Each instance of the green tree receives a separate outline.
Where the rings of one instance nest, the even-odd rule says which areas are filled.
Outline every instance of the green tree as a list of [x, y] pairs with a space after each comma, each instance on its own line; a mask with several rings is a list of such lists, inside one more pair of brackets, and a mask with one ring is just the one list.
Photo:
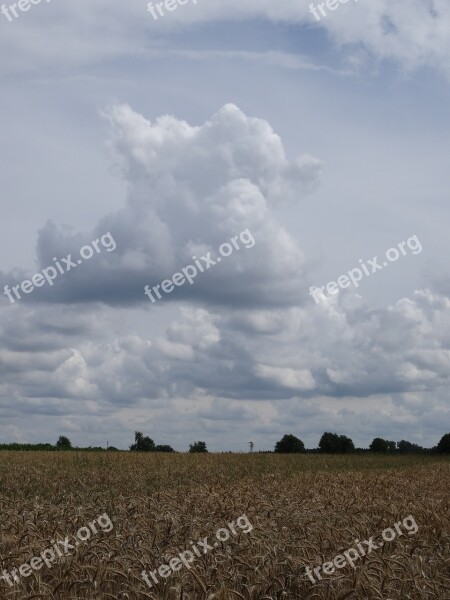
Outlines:
[[441, 453], [442, 454], [450, 454], [450, 433], [447, 433], [442, 437], [437, 446], [437, 452]]
[[416, 444], [414, 444], [404, 440], [401, 440], [401, 441], [397, 443], [398, 452], [402, 454], [411, 453], [420, 453], [424, 451], [424, 448]]
[[387, 441], [388, 447], [388, 452], [390, 453], [394, 453], [397, 451], [397, 447], [396, 442], [392, 441]]
[[339, 452], [342, 453], [349, 453], [354, 451], [355, 449], [353, 441], [348, 437], [344, 435], [340, 435], [342, 436], [339, 436]]
[[389, 449], [389, 442], [381, 438], [377, 437], [378, 438], [374, 438], [369, 447], [369, 448], [372, 452], [379, 453], [388, 453]]
[[319, 442], [319, 448], [322, 453], [326, 453], [330, 454], [338, 452], [339, 440], [337, 435], [329, 432], [325, 432], [322, 436]]
[[72, 445], [69, 438], [65, 436], [60, 436], [57, 442], [56, 443], [56, 448], [60, 450], [67, 450], [72, 448]]
[[291, 434], [285, 434], [283, 438], [276, 443], [274, 451], [276, 453], [305, 453], [305, 447], [303, 441]]
[[135, 444], [130, 446], [130, 451], [147, 452], [155, 451], [155, 445], [153, 440], [147, 436], [143, 436], [142, 432], [135, 432]]
[[206, 444], [206, 442], [202, 441], [197, 441], [192, 444], [190, 444], [189, 448], [189, 452], [192, 453], [206, 453], [208, 452]]
[[343, 453], [347, 453], [351, 452], [355, 450], [353, 442], [350, 438], [344, 435], [339, 436], [339, 435], [335, 433], [325, 432], [322, 436], [319, 442], [319, 448], [322, 453], [335, 454]]

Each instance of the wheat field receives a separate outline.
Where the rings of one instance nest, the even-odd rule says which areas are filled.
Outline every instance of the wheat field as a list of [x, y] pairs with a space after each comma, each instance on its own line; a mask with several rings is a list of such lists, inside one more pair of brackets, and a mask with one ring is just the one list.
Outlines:
[[[54, 599], [69, 600], [227, 600], [324, 599], [443, 600], [450, 598], [449, 499], [450, 461], [437, 457], [401, 457], [290, 455], [180, 455], [73, 452], [0, 452], [1, 570], [8, 572], [38, 556], [56, 540], [70, 536], [100, 514], [106, 513], [114, 525], [110, 531], [100, 531], [72, 552], [11, 585], [0, 579], [0, 598], [9, 600]], [[305, 567], [315, 568], [353, 546], [355, 540], [368, 539], [412, 514], [418, 526], [417, 533], [401, 535], [357, 561], [353, 569], [349, 565], [313, 583], [305, 574]], [[152, 571], [192, 546], [192, 540], [214, 539], [215, 531], [245, 514], [253, 529], [246, 533], [241, 530], [192, 562], [149, 587], [141, 577], [142, 570]]]

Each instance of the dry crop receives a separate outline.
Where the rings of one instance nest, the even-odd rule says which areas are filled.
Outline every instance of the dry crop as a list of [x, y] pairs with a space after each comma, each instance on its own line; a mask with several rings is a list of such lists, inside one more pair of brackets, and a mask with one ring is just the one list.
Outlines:
[[[0, 580], [0, 598], [7, 600], [143, 600], [227, 600], [324, 599], [442, 600], [450, 598], [449, 573], [449, 516], [450, 462], [436, 457], [394, 457], [390, 459], [362, 456], [351, 457], [254, 455], [172, 455], [68, 452], [42, 453], [0, 452], [0, 548], [1, 570], [10, 570], [38, 555], [56, 538], [71, 534], [105, 511], [115, 524], [111, 532], [96, 535], [72, 554], [22, 580], [13, 587]], [[352, 546], [355, 539], [367, 539], [412, 514], [420, 529], [414, 536], [401, 535], [356, 563], [354, 570], [348, 566], [314, 584], [304, 574], [305, 566], [315, 567]], [[214, 536], [216, 530], [245, 513], [254, 527], [249, 534], [240, 533], [206, 554], [150, 589], [141, 579], [142, 570], [152, 571], [190, 546], [190, 541]]]

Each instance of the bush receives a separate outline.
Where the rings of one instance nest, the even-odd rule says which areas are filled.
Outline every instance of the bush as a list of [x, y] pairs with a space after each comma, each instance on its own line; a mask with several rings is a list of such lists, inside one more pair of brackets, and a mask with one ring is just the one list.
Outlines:
[[169, 445], [157, 445], [155, 449], [156, 452], [164, 452], [171, 453], [175, 452], [173, 448]]

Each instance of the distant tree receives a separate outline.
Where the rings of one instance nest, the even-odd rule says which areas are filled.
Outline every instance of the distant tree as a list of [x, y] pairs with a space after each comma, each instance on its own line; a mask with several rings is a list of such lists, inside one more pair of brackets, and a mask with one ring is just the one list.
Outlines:
[[353, 442], [350, 438], [344, 435], [339, 436], [338, 434], [327, 432], [325, 432], [322, 436], [319, 442], [319, 448], [322, 453], [336, 454], [341, 453], [346, 453], [353, 452], [355, 449]]
[[137, 451], [142, 445], [144, 437], [142, 432], [135, 431], [135, 444], [134, 444], [130, 447], [130, 451], [131, 450]]
[[158, 452], [164, 452], [171, 453], [175, 452], [173, 448], [169, 445], [158, 445], [155, 447], [155, 451]]
[[108, 446], [107, 451], [111, 452], [112, 451], [118, 451], [118, 449], [116, 447], [112, 446]]
[[369, 447], [369, 448], [372, 452], [379, 453], [388, 453], [389, 449], [389, 442], [381, 438], [377, 437], [378, 438], [374, 438]]
[[193, 443], [195, 444], [190, 444], [189, 448], [189, 452], [192, 453], [206, 453], [208, 452], [206, 444], [206, 442], [202, 441], [197, 441]]
[[443, 454], [450, 454], [450, 433], [447, 433], [442, 437], [437, 446], [437, 452]]
[[72, 448], [72, 445], [69, 438], [65, 436], [60, 436], [57, 442], [56, 443], [56, 448], [60, 450], [67, 450]]
[[348, 437], [344, 435], [340, 435], [342, 436], [339, 436], [339, 444], [340, 448], [339, 452], [342, 453], [349, 453], [354, 451], [355, 449], [353, 441]]
[[420, 453], [424, 452], [424, 448], [419, 445], [411, 443], [407, 441], [403, 440], [401, 440], [401, 441], [397, 443], [397, 448], [399, 453], [403, 454], [410, 453]]
[[395, 441], [387, 441], [388, 447], [388, 452], [391, 453], [395, 453], [397, 450], [397, 446]]
[[26, 444], [12, 443], [10, 444], [0, 444], [0, 450], [19, 451], [55, 451], [55, 445], [50, 444], [46, 443], [32, 444]]
[[153, 440], [147, 436], [143, 436], [142, 432], [135, 432], [135, 444], [130, 446], [130, 451], [147, 452], [155, 451], [155, 445]]
[[305, 453], [305, 447], [303, 441], [291, 434], [285, 434], [283, 438], [276, 443], [274, 451], [276, 453]]
[[331, 454], [339, 452], [339, 446], [340, 448], [339, 439], [339, 435], [328, 432], [325, 432], [322, 436], [319, 442], [319, 448], [321, 452]]

